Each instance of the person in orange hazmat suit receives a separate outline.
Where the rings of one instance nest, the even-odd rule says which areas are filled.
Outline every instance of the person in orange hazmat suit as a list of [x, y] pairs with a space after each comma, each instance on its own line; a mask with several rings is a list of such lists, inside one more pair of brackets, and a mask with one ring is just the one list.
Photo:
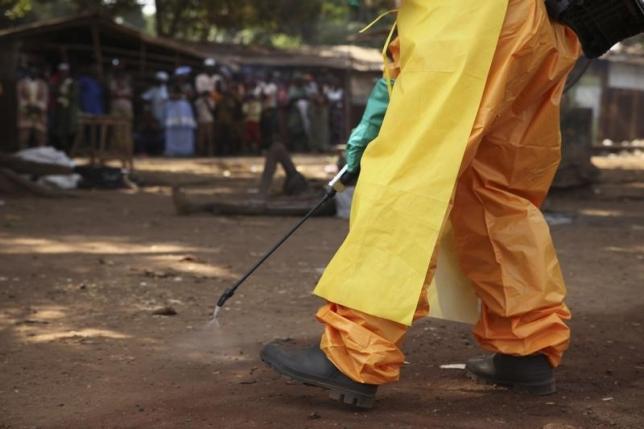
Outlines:
[[[566, 323], [571, 315], [564, 302], [566, 289], [549, 230], [540, 209], [560, 161], [560, 102], [567, 76], [581, 54], [582, 42], [589, 40], [579, 26], [553, 21], [553, 6], [541, 0], [493, 0], [479, 2], [404, 0], [397, 11], [397, 38], [389, 45], [390, 61], [385, 67], [385, 76], [375, 85], [362, 120], [349, 139], [346, 157], [350, 172], [361, 170], [352, 208], [349, 234], [324, 273], [314, 293], [328, 301], [316, 314], [325, 329], [319, 346], [305, 349], [290, 349], [273, 342], [262, 349], [261, 359], [275, 370], [300, 382], [329, 389], [333, 398], [364, 408], [372, 407], [378, 385], [397, 381], [405, 359], [400, 347], [411, 322], [428, 314], [427, 290], [434, 274], [437, 244], [447, 223], [451, 224], [460, 268], [471, 282], [481, 302], [480, 315], [473, 332], [480, 346], [492, 354], [468, 361], [465, 370], [480, 380], [540, 394], [555, 392], [554, 372], [568, 346], [571, 333]], [[582, 47], [596, 55], [607, 49], [595, 39]], [[562, 8], [557, 16], [568, 16]]]

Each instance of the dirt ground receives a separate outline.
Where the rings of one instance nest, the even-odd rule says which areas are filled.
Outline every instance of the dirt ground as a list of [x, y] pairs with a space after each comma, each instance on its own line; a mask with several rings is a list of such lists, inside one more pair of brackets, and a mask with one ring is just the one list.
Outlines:
[[[406, 346], [408, 362], [399, 383], [381, 388], [375, 409], [368, 412], [349, 409], [329, 400], [324, 391], [297, 385], [276, 375], [258, 360], [260, 345], [277, 337], [303, 343], [315, 343], [321, 329], [312, 316], [321, 302], [310, 294], [317, 278], [347, 231], [346, 221], [329, 218], [313, 219], [253, 277], [227, 305], [219, 328], [206, 325], [215, 298], [295, 221], [291, 218], [176, 216], [169, 198], [170, 183], [193, 184], [196, 192], [247, 195], [260, 174], [260, 159], [158, 161], [138, 160], [139, 174], [146, 185], [138, 190], [78, 192], [77, 197], [59, 200], [1, 197], [0, 205], [0, 428], [516, 428], [644, 428], [644, 155], [597, 157], [594, 161], [602, 170], [602, 183], [593, 188], [553, 195], [547, 209], [572, 215], [572, 223], [552, 227], [569, 288], [569, 303], [574, 313], [572, 346], [558, 374], [559, 393], [546, 397], [533, 397], [474, 384], [459, 370], [440, 369], [441, 364], [460, 363], [480, 353], [466, 326], [437, 320], [423, 320], [411, 329]], [[306, 175], [324, 177], [329, 158], [298, 158]], [[172, 316], [154, 315], [153, 311], [169, 305], [178, 313]]]

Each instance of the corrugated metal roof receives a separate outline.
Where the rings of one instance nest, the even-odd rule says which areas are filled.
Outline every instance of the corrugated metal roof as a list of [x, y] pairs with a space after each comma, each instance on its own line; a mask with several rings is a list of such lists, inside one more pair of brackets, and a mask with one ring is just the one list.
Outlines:
[[338, 69], [348, 69], [364, 72], [379, 72], [382, 68], [382, 59], [379, 50], [351, 45], [329, 46], [306, 46], [295, 49], [280, 49], [255, 46], [184, 41], [152, 36], [130, 26], [117, 23], [109, 17], [95, 13], [90, 13], [70, 17], [50, 19], [0, 30], [0, 39], [29, 37], [77, 27], [86, 27], [99, 24], [101, 30], [137, 39], [149, 45], [167, 49], [197, 58], [213, 57], [224, 63], [235, 65], [252, 65], [278, 67], [324, 67]]
[[294, 49], [279, 49], [255, 46], [196, 42], [187, 42], [195, 49], [204, 54], [225, 63], [229, 63], [237, 65], [253, 65], [277, 67], [324, 67], [338, 69], [349, 69], [362, 72], [380, 72], [383, 64], [380, 50], [350, 45], [324, 46], [305, 46]]

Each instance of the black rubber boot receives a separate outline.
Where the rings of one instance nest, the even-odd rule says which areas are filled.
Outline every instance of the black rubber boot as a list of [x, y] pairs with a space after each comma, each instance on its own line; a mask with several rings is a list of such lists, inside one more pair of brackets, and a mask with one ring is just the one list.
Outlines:
[[264, 346], [260, 354], [262, 360], [280, 374], [284, 375], [304, 384], [323, 388], [329, 390], [331, 398], [360, 408], [372, 408], [375, 401], [375, 396], [378, 385], [364, 384], [356, 382], [341, 373], [317, 346], [305, 349], [287, 348], [283, 345], [274, 342]]
[[470, 359], [466, 365], [466, 370], [469, 375], [478, 381], [507, 387], [538, 395], [548, 395], [556, 392], [556, 388], [553, 369], [545, 356], [541, 354], [521, 357], [499, 354], [495, 354], [486, 357]]

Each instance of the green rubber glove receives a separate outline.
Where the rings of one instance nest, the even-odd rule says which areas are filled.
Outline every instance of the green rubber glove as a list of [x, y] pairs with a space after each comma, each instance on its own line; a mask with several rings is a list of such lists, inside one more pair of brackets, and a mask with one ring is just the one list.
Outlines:
[[360, 122], [356, 128], [354, 128], [348, 140], [345, 156], [347, 164], [348, 171], [355, 173], [359, 170], [361, 158], [368, 144], [378, 136], [389, 102], [389, 94], [386, 79], [381, 78], [376, 83], [369, 97], [364, 113]]

